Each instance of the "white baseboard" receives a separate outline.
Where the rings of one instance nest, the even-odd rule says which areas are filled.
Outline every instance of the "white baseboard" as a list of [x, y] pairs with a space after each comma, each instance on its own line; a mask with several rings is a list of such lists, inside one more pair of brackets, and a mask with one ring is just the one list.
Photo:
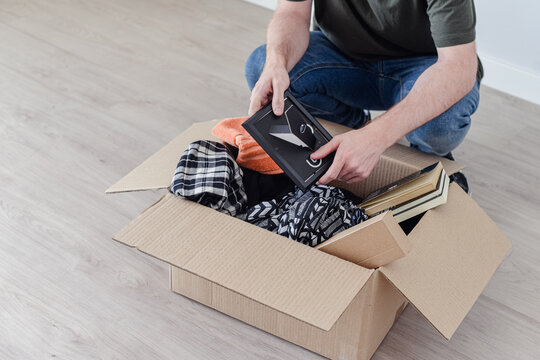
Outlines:
[[484, 56], [480, 53], [479, 55], [483, 65], [485, 74], [482, 84], [486, 85], [493, 88], [509, 94], [540, 105], [540, 74], [525, 71], [512, 65], [506, 64], [498, 60], [488, 56]]
[[[511, 64], [507, 64], [500, 60], [490, 56], [486, 56], [481, 53], [479, 54], [485, 71], [485, 75], [482, 83], [495, 89], [540, 105], [540, 74], [525, 71]], [[273, 10], [277, 7], [277, 0], [243, 0], [251, 3]]]
[[258, 5], [269, 9], [274, 10], [276, 9], [278, 0], [244, 0], [244, 1]]

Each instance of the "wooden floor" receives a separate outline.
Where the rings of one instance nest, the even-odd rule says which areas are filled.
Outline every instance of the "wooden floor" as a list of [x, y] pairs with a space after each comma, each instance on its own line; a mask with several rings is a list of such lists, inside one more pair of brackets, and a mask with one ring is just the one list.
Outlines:
[[[0, 359], [89, 359], [316, 359], [321, 357], [168, 291], [167, 265], [112, 241], [110, 236], [161, 195], [157, 192], [105, 195], [104, 190], [194, 121], [247, 114], [249, 92], [243, 78], [243, 63], [252, 49], [264, 41], [265, 28], [272, 12], [237, 0], [108, 0], [76, 1], [0, 0], [0, 231]], [[474, 197], [513, 241], [513, 249], [451, 341], [447, 342], [410, 306], [376, 352], [374, 359], [540, 359], [540, 107], [483, 87], [481, 105], [468, 138], [454, 155], [467, 165]]]

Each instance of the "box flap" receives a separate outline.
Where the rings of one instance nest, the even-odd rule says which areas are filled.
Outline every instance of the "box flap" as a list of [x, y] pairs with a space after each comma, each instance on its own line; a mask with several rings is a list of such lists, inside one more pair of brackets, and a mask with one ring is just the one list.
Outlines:
[[450, 339], [485, 287], [507, 252], [511, 245], [508, 239], [480, 207], [453, 182], [449, 190], [447, 203], [427, 212], [420, 222], [409, 235], [412, 248], [407, 256], [380, 268], [383, 273], [446, 339]]
[[388, 211], [383, 213], [337, 234], [315, 247], [317, 249], [354, 263], [364, 267], [373, 269], [389, 263], [405, 256], [410, 250], [410, 244], [408, 238], [393, 217], [392, 211]]
[[440, 161], [448, 175], [454, 174], [456, 172], [465, 168], [464, 164], [431, 154], [428, 154], [401, 144], [394, 144], [383, 153], [384, 156], [416, 168], [415, 170], [420, 170], [432, 164]]
[[227, 288], [328, 332], [372, 274], [373, 270], [369, 270], [327, 254], [227, 215], [168, 193], [158, 202], [141, 214], [113, 237], [118, 241], [137, 248], [141, 251]]
[[189, 144], [197, 140], [205, 139], [219, 141], [221, 141], [211, 134], [211, 129], [221, 120], [212, 120], [214, 121], [201, 122], [195, 123], [150, 157], [122, 178], [108, 189], [107, 188], [106, 193], [110, 193], [156, 189], [169, 188], [176, 167], [181, 156]]

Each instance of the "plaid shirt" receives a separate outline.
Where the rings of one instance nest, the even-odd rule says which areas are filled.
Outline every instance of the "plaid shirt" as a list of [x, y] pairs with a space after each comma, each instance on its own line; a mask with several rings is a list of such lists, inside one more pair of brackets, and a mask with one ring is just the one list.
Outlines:
[[232, 216], [243, 217], [241, 213], [247, 203], [247, 196], [242, 183], [243, 171], [237, 164], [224, 145], [217, 142], [205, 140], [200, 140], [190, 144], [181, 157], [176, 169], [171, 186], [171, 192], [175, 194], [209, 207]]

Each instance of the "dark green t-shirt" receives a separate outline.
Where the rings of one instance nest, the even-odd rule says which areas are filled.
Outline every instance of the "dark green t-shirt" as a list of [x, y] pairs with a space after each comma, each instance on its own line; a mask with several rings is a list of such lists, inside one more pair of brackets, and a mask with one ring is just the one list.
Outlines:
[[[362, 60], [378, 60], [413, 56], [436, 55], [436, 48], [465, 44], [475, 40], [475, 28], [476, 18], [473, 0], [314, 0], [315, 10], [315, 24], [341, 51], [353, 59]], [[482, 78], [482, 71], [479, 63], [478, 79]], [[293, 1], [307, 1], [305, 0], [289, 0]]]

